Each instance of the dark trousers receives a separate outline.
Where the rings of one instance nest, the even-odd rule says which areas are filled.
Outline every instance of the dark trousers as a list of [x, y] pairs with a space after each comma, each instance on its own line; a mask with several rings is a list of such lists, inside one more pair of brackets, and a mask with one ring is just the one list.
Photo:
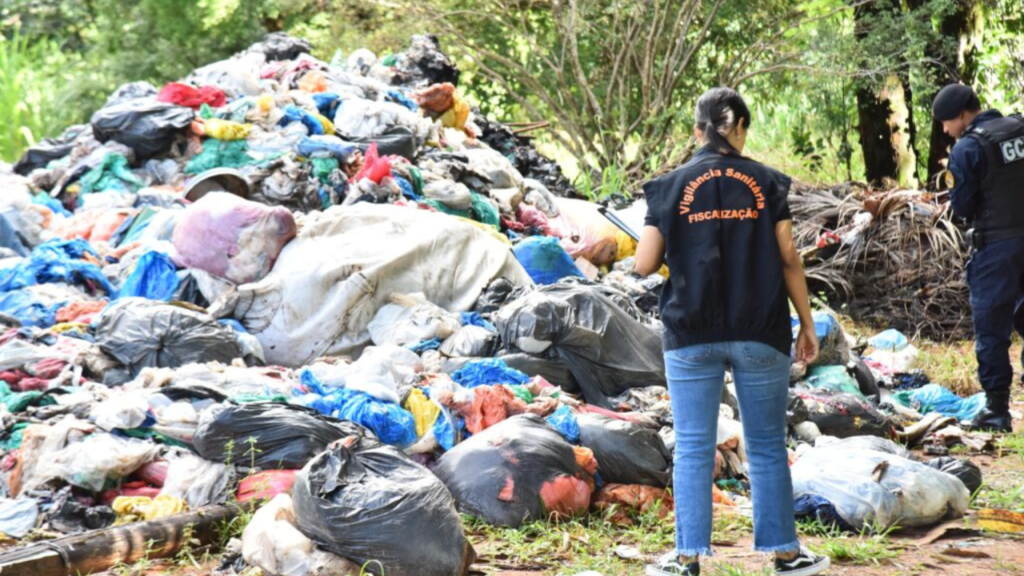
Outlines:
[[1014, 238], [993, 242], [974, 252], [967, 264], [967, 278], [970, 290], [970, 301], [972, 306], [979, 380], [988, 397], [989, 407], [1001, 411], [1007, 410], [1013, 374], [1009, 353], [1011, 333], [1015, 329], [1024, 335], [1024, 246], [1024, 238]]

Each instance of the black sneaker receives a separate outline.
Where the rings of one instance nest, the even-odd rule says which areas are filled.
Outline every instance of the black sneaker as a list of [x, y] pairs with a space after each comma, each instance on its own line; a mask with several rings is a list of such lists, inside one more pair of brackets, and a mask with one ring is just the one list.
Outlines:
[[775, 574], [782, 576], [812, 576], [820, 573], [828, 569], [831, 564], [830, 559], [826, 556], [820, 556], [802, 547], [796, 557], [791, 560], [787, 561], [782, 560], [776, 556], [775, 561]]
[[684, 565], [679, 560], [679, 556], [672, 552], [661, 557], [656, 564], [647, 565], [645, 572], [645, 576], [700, 576], [700, 566], [698, 560]]

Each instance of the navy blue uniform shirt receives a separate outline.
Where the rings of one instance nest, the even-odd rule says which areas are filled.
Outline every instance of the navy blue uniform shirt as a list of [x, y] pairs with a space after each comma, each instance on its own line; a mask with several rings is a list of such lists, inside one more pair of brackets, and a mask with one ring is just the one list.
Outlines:
[[[954, 146], [950, 154], [948, 169], [952, 176], [953, 181], [950, 191], [950, 201], [955, 214], [969, 221], [973, 220], [978, 204], [979, 186], [987, 174], [988, 168], [983, 144], [973, 137], [962, 137]], [[992, 120], [1000, 118], [1004, 116], [997, 110], [987, 110], [976, 117], [969, 127], [980, 127]]]

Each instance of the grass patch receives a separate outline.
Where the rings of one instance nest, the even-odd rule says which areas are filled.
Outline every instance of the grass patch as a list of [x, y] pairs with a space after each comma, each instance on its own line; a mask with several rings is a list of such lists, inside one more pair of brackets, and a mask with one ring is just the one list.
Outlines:
[[814, 551], [829, 556], [834, 562], [858, 565], [878, 565], [900, 556], [900, 551], [893, 549], [892, 544], [886, 535], [868, 536], [847, 536], [843, 535], [826, 537], [820, 543], [809, 545]]
[[712, 533], [712, 542], [735, 541], [746, 534], [753, 533], [753, 519], [745, 515], [721, 513], [713, 518]]
[[990, 484], [986, 483], [979, 490], [974, 500], [974, 507], [978, 509], [990, 508], [1024, 512], [1024, 484], [1008, 485], [1003, 485], [995, 483]]
[[770, 567], [766, 567], [756, 570], [752, 570], [726, 563], [720, 563], [713, 566], [709, 572], [710, 576], [774, 576], [774, 570]]
[[950, 343], [936, 343], [925, 341], [914, 342], [921, 352], [918, 358], [918, 368], [922, 369], [930, 378], [932, 382], [939, 383], [960, 395], [969, 395], [982, 391], [977, 381], [977, 362], [974, 352], [974, 341], [962, 341]]

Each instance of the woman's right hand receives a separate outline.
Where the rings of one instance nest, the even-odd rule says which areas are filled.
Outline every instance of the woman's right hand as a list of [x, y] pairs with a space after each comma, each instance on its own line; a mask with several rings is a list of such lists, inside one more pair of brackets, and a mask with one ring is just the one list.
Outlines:
[[796, 360], [808, 366], [817, 358], [819, 351], [819, 346], [818, 339], [813, 324], [809, 326], [802, 324], [798, 334], [796, 344]]

